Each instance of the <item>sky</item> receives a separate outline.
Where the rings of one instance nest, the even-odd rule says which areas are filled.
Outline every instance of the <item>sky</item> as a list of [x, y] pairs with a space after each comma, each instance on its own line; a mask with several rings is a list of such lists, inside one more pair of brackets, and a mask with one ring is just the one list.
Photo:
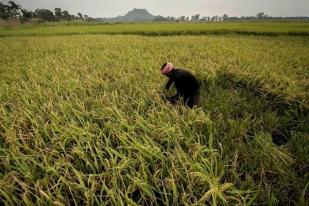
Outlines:
[[[273, 16], [309, 16], [309, 0], [13, 0], [27, 10], [34, 10], [37, 8], [41, 8], [53, 10], [55, 8], [59, 7], [63, 10], [67, 10], [72, 14], [79, 12], [86, 14], [92, 17], [114, 17], [120, 15], [125, 15], [130, 10], [137, 8], [146, 8], [152, 15], [172, 16], [176, 17], [183, 16], [191, 16], [195, 14], [199, 14], [202, 16], [210, 16], [227, 14], [230, 16], [254, 16], [259, 12], [263, 12], [268, 15]], [[0, 0], [2, 2], [6, 4], [7, 0]]]

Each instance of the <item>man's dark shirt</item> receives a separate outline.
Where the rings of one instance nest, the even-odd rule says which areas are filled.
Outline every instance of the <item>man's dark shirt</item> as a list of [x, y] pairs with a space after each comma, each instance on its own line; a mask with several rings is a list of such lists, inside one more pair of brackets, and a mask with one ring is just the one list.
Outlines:
[[169, 80], [166, 85], [166, 89], [169, 89], [173, 82], [174, 82], [176, 90], [179, 95], [191, 96], [196, 94], [199, 93], [200, 86], [198, 81], [194, 76], [194, 75], [190, 73], [190, 72], [183, 69], [174, 69], [170, 72], [172, 72], [171, 77], [170, 75]]

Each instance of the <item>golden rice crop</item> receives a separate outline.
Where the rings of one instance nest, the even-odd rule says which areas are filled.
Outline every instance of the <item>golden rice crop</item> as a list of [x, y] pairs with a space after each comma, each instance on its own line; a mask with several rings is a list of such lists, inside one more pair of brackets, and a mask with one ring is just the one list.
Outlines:
[[[309, 50], [307, 37], [215, 36], [194, 36], [148, 37], [125, 35], [76, 35], [72, 36], [26, 37], [8, 37], [0, 39], [0, 186], [0, 201], [8, 205], [66, 205], [70, 204], [81, 205], [205, 205], [300, 204], [307, 204], [309, 148], [308, 143], [308, 102]], [[191, 69], [202, 83], [202, 97], [198, 108], [188, 109], [180, 105], [173, 107], [160, 98], [161, 93], [172, 94], [162, 89], [166, 79], [159, 72], [160, 65], [168, 60], [177, 66]], [[260, 88], [258, 94], [252, 87]]]

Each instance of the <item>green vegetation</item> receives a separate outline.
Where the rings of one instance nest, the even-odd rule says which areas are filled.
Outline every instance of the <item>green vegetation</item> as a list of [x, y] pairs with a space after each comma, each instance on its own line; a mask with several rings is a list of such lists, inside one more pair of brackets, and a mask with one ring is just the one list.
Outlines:
[[73, 25], [71, 26], [54, 24], [54, 26], [33, 26], [29, 28], [29, 26], [23, 27], [24, 26], [16, 27], [0, 27], [0, 37], [13, 36], [23, 36], [62, 35], [85, 34], [134, 34], [155, 36], [166, 35], [184, 35], [215, 34], [242, 34], [267, 35], [271, 36], [278, 35], [302, 35], [309, 36], [309, 22], [213, 22], [211, 23], [185, 23], [181, 24], [177, 23], [168, 23], [164, 24], [160, 23], [126, 24], [81, 25]]
[[13, 1], [8, 1], [7, 5], [1, 2], [0, 3], [0, 19], [6, 20], [10, 20], [19, 21], [23, 23], [34, 19], [39, 22], [48, 21], [62, 21], [64, 20], [69, 21], [78, 19], [83, 20], [92, 20], [92, 18], [89, 19], [87, 15], [82, 15], [81, 13], [77, 13], [77, 16], [69, 14], [69, 12], [65, 10], [63, 12], [61, 8], [56, 8], [55, 7], [54, 12], [50, 10], [46, 9], [37, 9], [36, 8], [34, 12], [23, 8], [22, 7], [21, 5], [17, 4]]
[[[305, 36], [247, 36], [243, 35], [150, 37], [126, 35], [99, 35], [43, 36], [63, 33], [72, 34], [78, 28], [82, 28], [78, 33], [96, 33], [132, 31], [141, 31], [141, 25], [80, 26], [64, 27], [59, 26], [28, 29], [1, 30], [1, 36], [13, 36], [0, 39], [0, 186], [0, 201], [8, 205], [66, 205], [70, 204], [83, 205], [206, 205], [248, 205], [257, 204], [280, 205], [308, 205], [309, 125], [308, 104], [309, 54], [309, 38]], [[190, 68], [202, 82], [201, 106], [191, 110], [180, 105], [174, 107], [161, 100], [160, 95], [166, 80], [159, 72], [161, 64], [167, 61], [173, 62], [176, 66]], [[208, 25], [168, 25], [162, 25], [162, 31], [172, 31], [176, 28], [209, 28]], [[257, 23], [261, 29], [276, 32], [268, 23]], [[279, 32], [289, 31], [293, 24], [277, 23], [284, 25]], [[148, 24], [143, 31], [154, 31], [158, 25]], [[34, 37], [13, 37], [16, 35], [39, 35]], [[304, 28], [308, 28], [305, 23], [299, 23]]]

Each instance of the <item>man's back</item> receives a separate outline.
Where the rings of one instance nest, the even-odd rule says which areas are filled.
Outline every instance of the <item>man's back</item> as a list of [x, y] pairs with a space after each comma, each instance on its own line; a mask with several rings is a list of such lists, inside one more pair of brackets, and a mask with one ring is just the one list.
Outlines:
[[182, 94], [187, 95], [194, 94], [198, 92], [200, 87], [198, 80], [196, 79], [192, 73], [183, 69], [174, 69], [174, 73], [172, 77], [174, 81], [175, 86], [179, 93]]

